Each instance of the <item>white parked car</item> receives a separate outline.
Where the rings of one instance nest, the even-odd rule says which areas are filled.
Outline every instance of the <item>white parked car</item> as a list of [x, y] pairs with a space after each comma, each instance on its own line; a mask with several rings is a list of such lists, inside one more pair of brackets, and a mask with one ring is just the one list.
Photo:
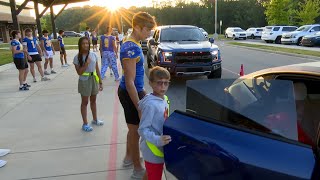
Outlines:
[[238, 39], [242, 39], [246, 40], [247, 38], [247, 36], [246, 31], [245, 31], [239, 27], [230, 27], [226, 29], [225, 33], [225, 37], [228, 38]]
[[246, 30], [247, 36], [247, 38], [255, 39], [256, 38], [261, 38], [263, 30], [263, 28], [250, 28]]
[[282, 34], [289, 32], [295, 31], [298, 28], [295, 26], [266, 26], [264, 32], [263, 30], [261, 39], [268, 43], [272, 43], [275, 42], [277, 44], [281, 44], [281, 40]]
[[294, 44], [301, 45], [301, 41], [304, 36], [309, 35], [313, 35], [320, 31], [320, 24], [315, 24], [313, 25], [305, 25], [300, 27], [296, 30], [292, 32], [286, 33], [283, 34], [281, 40], [282, 44]]
[[208, 39], [208, 34], [203, 28], [199, 28], [206, 38]]

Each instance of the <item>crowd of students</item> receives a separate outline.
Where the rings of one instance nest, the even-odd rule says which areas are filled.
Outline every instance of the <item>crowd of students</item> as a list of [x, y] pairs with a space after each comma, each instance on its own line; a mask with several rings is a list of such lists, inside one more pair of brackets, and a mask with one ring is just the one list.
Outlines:
[[[90, 27], [86, 28], [85, 36], [80, 38], [78, 42], [78, 52], [72, 61], [79, 76], [78, 83], [78, 91], [81, 96], [81, 101], [80, 110], [82, 117], [82, 130], [86, 132], [92, 131], [93, 127], [88, 123], [87, 112], [87, 108], [89, 101], [93, 117], [92, 124], [101, 126], [105, 123], [97, 117], [97, 108], [96, 101], [98, 92], [103, 90], [103, 82], [108, 66], [113, 72], [115, 81], [119, 81], [118, 94], [119, 99], [124, 111], [125, 118], [128, 129], [126, 153], [122, 163], [124, 167], [133, 166], [132, 178], [138, 179], [161, 180], [164, 162], [163, 153], [163, 146], [171, 142], [171, 137], [163, 134], [163, 125], [169, 113], [168, 99], [165, 95], [170, 83], [170, 74], [166, 69], [159, 67], [155, 67], [150, 70], [149, 83], [153, 90], [151, 93], [147, 93], [144, 87], [144, 78], [145, 74], [144, 65], [144, 55], [140, 45], [140, 41], [147, 39], [156, 25], [154, 17], [145, 12], [139, 12], [133, 16], [132, 23], [132, 32], [129, 36], [125, 38], [120, 34], [115, 33], [111, 27], [107, 27], [102, 35], [99, 38], [95, 31], [90, 32]], [[44, 30], [39, 44], [37, 38], [33, 37], [31, 29], [26, 29], [26, 36], [20, 44], [21, 32], [16, 30], [12, 32], [13, 39], [11, 43], [14, 62], [19, 72], [19, 90], [29, 90], [30, 86], [26, 81], [29, 63], [34, 82], [37, 81], [34, 70], [35, 63], [41, 76], [42, 81], [51, 80], [45, 76], [56, 73], [53, 67], [53, 57], [55, 53], [48, 31]], [[68, 67], [67, 56], [63, 40], [63, 35], [64, 31], [60, 29], [58, 39], [60, 46], [60, 53], [61, 67]], [[122, 76], [120, 77], [117, 64], [118, 54], [120, 54], [120, 61], [122, 68]], [[146, 171], [141, 163], [140, 149], [145, 163]], [[44, 68], [44, 72], [41, 63], [43, 54], [45, 59]], [[99, 39], [100, 57], [97, 55]], [[101, 70], [97, 62], [101, 57]], [[92, 43], [93, 53], [90, 49]], [[50, 68], [48, 71], [48, 64]]]

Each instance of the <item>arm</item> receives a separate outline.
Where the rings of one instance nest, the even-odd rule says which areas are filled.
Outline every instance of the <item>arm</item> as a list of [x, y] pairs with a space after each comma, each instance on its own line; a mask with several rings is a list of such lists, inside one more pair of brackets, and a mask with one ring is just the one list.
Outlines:
[[100, 47], [99, 48], [100, 52], [100, 56], [102, 56], [102, 39], [100, 39]]
[[[38, 43], [36, 45], [38, 51], [40, 55], [41, 56], [42, 56], [42, 52], [40, 47]], [[46, 51], [45, 50], [45, 52], [46, 52]]]
[[90, 57], [88, 57], [87, 61], [86, 61], [81, 68], [80, 65], [76, 64], [75, 65], [75, 66], [77, 73], [79, 76], [83, 74], [89, 65], [91, 61]]
[[17, 46], [12, 46], [12, 48], [11, 49], [13, 54], [23, 53], [25, 51], [23, 50], [17, 50]]
[[131, 99], [137, 110], [138, 110], [138, 104], [139, 98], [138, 93], [136, 89], [136, 87], [134, 83], [136, 74], [136, 57], [135, 59], [131, 59], [127, 58], [128, 59], [123, 59], [123, 66], [125, 81], [126, 88]]
[[55, 50], [52, 42], [51, 45], [52, 49], [54, 56], [55, 54]]
[[41, 45], [40, 46], [42, 51], [39, 51], [39, 47], [38, 49], [39, 53], [43, 51], [44, 51], [47, 56], [49, 54], [46, 52], [45, 45], [43, 44], [45, 44], [44, 40], [41, 40]]
[[28, 60], [32, 60], [32, 57], [29, 55], [27, 45], [25, 44], [23, 44], [23, 49], [24, 53]]
[[99, 66], [97, 62], [96, 64], [96, 71], [99, 78], [99, 90], [102, 91], [103, 90], [103, 86], [100, 73]]

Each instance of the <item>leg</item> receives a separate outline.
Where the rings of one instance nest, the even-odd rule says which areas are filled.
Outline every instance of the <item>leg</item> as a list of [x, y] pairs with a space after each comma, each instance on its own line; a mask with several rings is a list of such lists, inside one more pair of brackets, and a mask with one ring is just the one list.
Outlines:
[[29, 71], [27, 67], [24, 72], [24, 77], [23, 80], [25, 84], [27, 76], [27, 75]]
[[30, 70], [33, 77], [35, 80], [35, 73], [34, 66], [34, 62], [30, 63], [29, 62], [30, 68]]
[[63, 60], [64, 54], [61, 54], [60, 52], [60, 57], [61, 65], [63, 66], [64, 65]]
[[44, 71], [47, 72], [47, 68], [49, 61], [50, 60], [46, 58], [45, 60], [44, 67]]
[[24, 83], [25, 69], [19, 69], [19, 80], [20, 88]]
[[115, 76], [115, 79], [118, 80], [119, 78], [119, 76], [117, 64], [117, 60], [115, 54], [112, 54], [111, 57], [111, 64], [112, 70]]
[[90, 95], [90, 105], [92, 113], [93, 119], [93, 120], [97, 121], [97, 115], [96, 100], [96, 95], [92, 95], [91, 97]]
[[138, 130], [139, 126], [138, 125], [128, 124], [127, 125], [129, 129], [129, 133], [128, 131], [129, 137], [129, 147], [131, 154], [132, 159], [134, 167], [134, 170], [139, 171], [143, 169], [143, 168], [140, 161], [139, 141], [139, 137]]
[[67, 62], [67, 55], [65, 50], [64, 54], [64, 58], [65, 64], [69, 64]]
[[101, 61], [102, 61], [101, 64], [101, 78], [104, 79], [105, 78], [105, 74], [109, 65], [108, 60], [108, 58], [105, 53], [103, 53]]
[[51, 70], [53, 70], [53, 58], [51, 58], [49, 59], [50, 65]]
[[36, 61], [38, 62], [35, 62], [38, 68], [39, 74], [40, 72], [41, 77], [44, 77], [44, 73], [42, 69], [41, 61]]
[[83, 121], [83, 124], [88, 124], [87, 117], [87, 107], [89, 99], [89, 97], [87, 96], [81, 96], [82, 99], [81, 104], [81, 113]]

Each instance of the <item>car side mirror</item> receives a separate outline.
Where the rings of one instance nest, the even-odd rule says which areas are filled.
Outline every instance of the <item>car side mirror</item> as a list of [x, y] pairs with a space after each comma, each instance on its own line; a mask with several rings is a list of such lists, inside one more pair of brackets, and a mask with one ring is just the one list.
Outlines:
[[313, 29], [311, 29], [310, 32], [315, 32], [315, 30]]
[[209, 38], [209, 42], [212, 44], [215, 42], [214, 38]]
[[150, 39], [149, 42], [149, 44], [155, 46], [159, 45], [159, 43], [154, 40], [156, 39]]

